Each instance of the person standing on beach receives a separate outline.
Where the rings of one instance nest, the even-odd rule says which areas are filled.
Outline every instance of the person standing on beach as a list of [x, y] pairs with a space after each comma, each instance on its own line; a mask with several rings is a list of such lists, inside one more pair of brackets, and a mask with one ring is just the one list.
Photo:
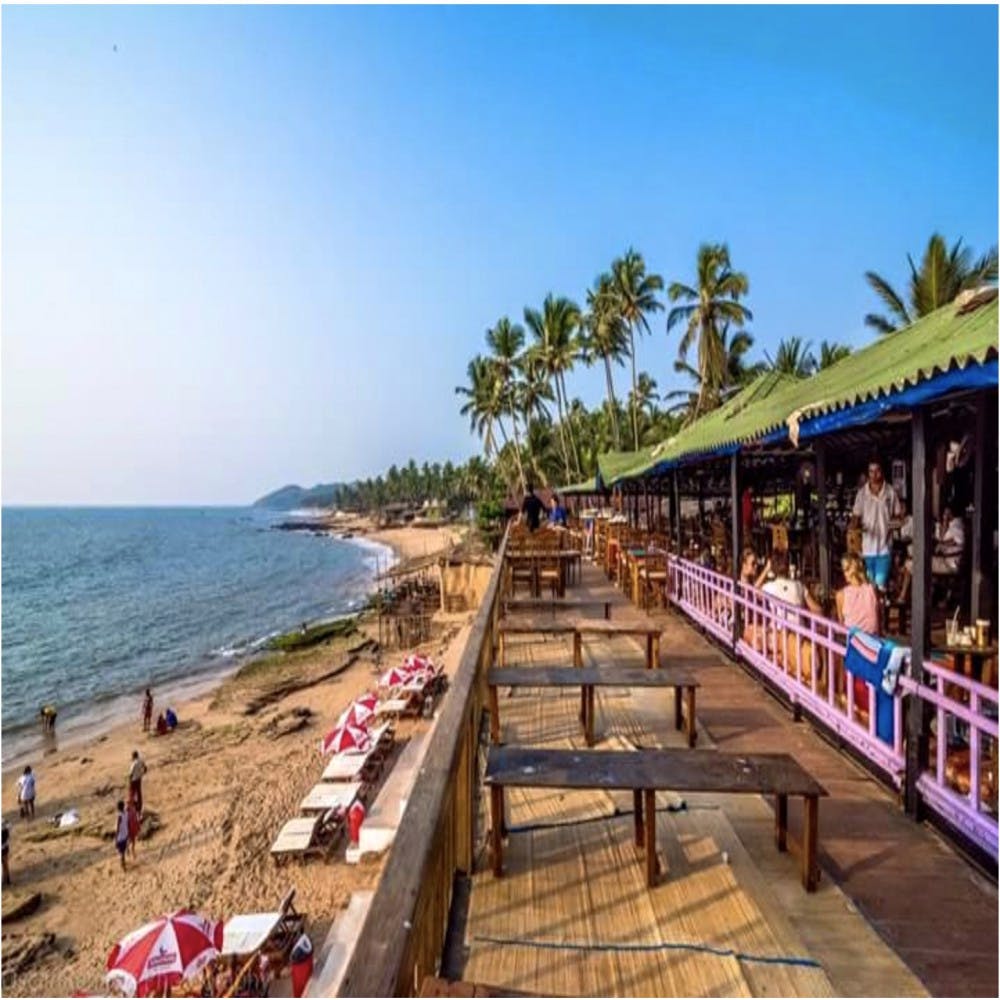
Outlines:
[[17, 785], [19, 811], [22, 818], [34, 818], [35, 812], [36, 782], [31, 766], [26, 766], [23, 773], [18, 780]]
[[144, 732], [149, 732], [151, 726], [153, 709], [153, 698], [150, 688], [146, 688], [143, 703], [142, 713], [143, 725], [142, 727]]
[[134, 802], [130, 798], [126, 804], [126, 813], [128, 832], [128, 845], [130, 849], [133, 860], [136, 855], [136, 842], [140, 831], [141, 823], [139, 814]]
[[143, 812], [142, 789], [142, 778], [147, 772], [147, 766], [140, 756], [138, 750], [133, 750], [131, 763], [128, 775], [129, 799], [133, 802], [140, 818]]
[[121, 867], [124, 872], [126, 868], [125, 858], [129, 840], [129, 830], [128, 817], [125, 804], [121, 799], [117, 803], [117, 813], [115, 839], [115, 846], [120, 858]]

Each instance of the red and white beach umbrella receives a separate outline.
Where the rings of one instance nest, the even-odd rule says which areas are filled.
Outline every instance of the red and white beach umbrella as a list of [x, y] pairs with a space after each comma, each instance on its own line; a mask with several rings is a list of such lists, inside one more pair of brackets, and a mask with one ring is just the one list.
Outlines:
[[398, 666], [390, 669], [379, 679], [378, 686], [381, 688], [394, 688], [403, 686], [411, 682], [415, 673], [404, 666]]
[[434, 664], [430, 657], [419, 653], [410, 653], [404, 661], [404, 667], [416, 671], [426, 672], [433, 674], [436, 669]]
[[223, 938], [223, 925], [186, 910], [179, 910], [147, 924], [123, 938], [112, 950], [107, 959], [107, 981], [116, 986], [127, 996], [147, 996], [154, 993], [163, 994], [166, 988], [198, 975], [207, 964], [219, 955]]
[[359, 698], [354, 700], [338, 719], [336, 726], [349, 725], [360, 727], [365, 727], [375, 714], [378, 703], [378, 697], [372, 693], [367, 693]]
[[335, 726], [323, 739], [321, 749], [323, 754], [364, 753], [371, 747], [371, 736], [367, 729], [363, 727], [347, 724]]

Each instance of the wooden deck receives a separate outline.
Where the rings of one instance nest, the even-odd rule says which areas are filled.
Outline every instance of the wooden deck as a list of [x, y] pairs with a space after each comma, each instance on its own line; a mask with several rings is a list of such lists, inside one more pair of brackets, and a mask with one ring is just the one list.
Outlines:
[[[465, 932], [466, 962], [448, 976], [538, 995], [926, 995], [989, 995], [997, 986], [997, 900], [995, 886], [980, 878], [933, 833], [903, 817], [890, 794], [801, 723], [674, 613], [662, 613], [664, 665], [693, 668], [699, 681], [699, 745], [733, 751], [789, 752], [831, 792], [820, 807], [820, 890], [806, 895], [799, 881], [798, 856], [774, 851], [774, 810], [761, 796], [696, 795], [658, 794], [657, 839], [664, 879], [647, 890], [634, 845], [631, 793], [510, 788], [504, 878], [494, 879], [483, 856], [474, 875]], [[674, 731], [672, 694], [656, 689], [601, 688], [597, 702], [599, 748], [683, 747], [683, 735]], [[510, 744], [583, 750], [578, 692], [555, 689], [515, 689], [501, 704], [505, 740]], [[573, 654], [570, 636], [511, 636], [507, 648], [508, 664], [565, 665]], [[585, 665], [637, 666], [643, 653], [637, 641], [618, 636], [587, 641]], [[614, 599], [614, 618], [640, 615], [613, 591], [596, 568], [584, 567], [582, 584], [568, 595]], [[800, 828], [799, 810], [789, 810], [793, 841]], [[481, 798], [481, 832], [486, 833], [488, 792]]]

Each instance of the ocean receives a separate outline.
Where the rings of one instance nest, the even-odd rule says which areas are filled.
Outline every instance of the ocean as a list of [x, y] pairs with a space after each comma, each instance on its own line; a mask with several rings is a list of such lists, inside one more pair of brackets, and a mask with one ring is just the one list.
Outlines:
[[391, 560], [391, 549], [363, 540], [340, 540], [307, 532], [274, 530], [274, 525], [290, 515], [251, 508], [6, 508], [2, 509], [2, 693], [3, 766], [43, 747], [37, 713], [45, 702], [57, 705], [59, 742], [81, 736], [140, 711], [140, 692], [149, 684], [162, 708], [168, 696], [178, 701], [203, 691], [279, 632], [358, 609], [372, 588], [377, 569]]

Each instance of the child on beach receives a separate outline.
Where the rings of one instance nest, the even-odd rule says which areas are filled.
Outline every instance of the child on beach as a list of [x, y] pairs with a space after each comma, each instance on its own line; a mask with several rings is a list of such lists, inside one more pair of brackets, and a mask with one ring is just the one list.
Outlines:
[[17, 784], [19, 811], [22, 818], [34, 818], [35, 808], [36, 786], [35, 777], [30, 766], [26, 766], [23, 773], [19, 778]]
[[129, 799], [133, 801], [140, 817], [143, 811], [142, 788], [142, 779], [148, 770], [137, 749], [133, 750], [131, 763], [128, 775]]
[[148, 732], [151, 726], [153, 709], [153, 699], [150, 688], [147, 688], [144, 695], [142, 712], [143, 726], [143, 731]]
[[133, 860], [136, 855], [136, 842], [140, 829], [140, 816], [133, 801], [130, 798], [126, 805], [126, 812], [128, 832], [128, 843], [131, 853]]
[[125, 858], [129, 840], [129, 825], [128, 816], [123, 800], [117, 801], [117, 814], [115, 840], [115, 846], [120, 858], [121, 867], [123, 871], [126, 869]]

